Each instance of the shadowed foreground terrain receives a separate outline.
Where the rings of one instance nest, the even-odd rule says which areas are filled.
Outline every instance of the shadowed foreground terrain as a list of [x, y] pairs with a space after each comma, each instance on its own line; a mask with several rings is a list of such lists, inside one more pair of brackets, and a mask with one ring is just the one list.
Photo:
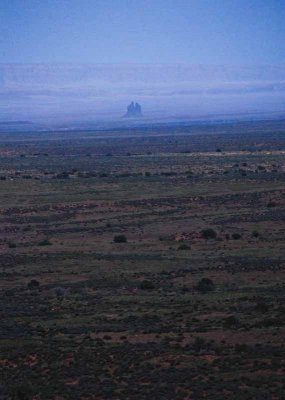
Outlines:
[[35, 133], [0, 135], [0, 225], [1, 303], [1, 398], [25, 400], [102, 399], [195, 399], [284, 399], [284, 366], [285, 188], [285, 125], [282, 121], [194, 127], [140, 129], [132, 131]]

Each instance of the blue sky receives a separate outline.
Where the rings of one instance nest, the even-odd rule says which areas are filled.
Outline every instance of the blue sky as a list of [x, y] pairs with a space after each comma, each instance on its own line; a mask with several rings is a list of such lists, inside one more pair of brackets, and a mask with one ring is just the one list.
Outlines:
[[285, 63], [285, 0], [0, 0], [0, 63], [163, 63], [226, 64], [276, 64]]

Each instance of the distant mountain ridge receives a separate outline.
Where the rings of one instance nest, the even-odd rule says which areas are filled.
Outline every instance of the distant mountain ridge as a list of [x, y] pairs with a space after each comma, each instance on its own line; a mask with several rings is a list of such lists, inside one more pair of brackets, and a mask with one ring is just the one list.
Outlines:
[[118, 81], [137, 82], [146, 80], [150, 82], [167, 82], [171, 81], [175, 82], [188, 81], [193, 82], [212, 81], [224, 82], [269, 81], [285, 81], [285, 65], [273, 66], [268, 65], [262, 66], [203, 65], [195, 65], [179, 64], [175, 65], [149, 64], [96, 64], [92, 65], [54, 64], [0, 64], [0, 86], [20, 85], [31, 84], [35, 85], [39, 84], [45, 86], [63, 84], [89, 84], [93, 82], [103, 81], [114, 82]]
[[137, 102], [144, 105], [144, 117], [187, 115], [191, 118], [204, 114], [213, 114], [271, 112], [284, 111], [285, 97], [285, 65], [261, 66], [202, 65], [175, 64], [171, 65], [153, 64], [96, 64], [92, 65], [52, 64], [0, 64], [0, 120], [29, 120], [37, 118], [67, 119], [94, 118], [115, 118], [120, 119], [130, 98], [136, 98]]

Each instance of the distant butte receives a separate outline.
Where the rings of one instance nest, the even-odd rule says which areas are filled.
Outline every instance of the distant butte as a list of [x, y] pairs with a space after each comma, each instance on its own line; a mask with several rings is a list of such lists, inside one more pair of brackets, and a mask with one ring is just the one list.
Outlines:
[[127, 112], [124, 116], [124, 117], [131, 118], [141, 117], [142, 115], [142, 110], [141, 105], [132, 101], [128, 107], [127, 108]]

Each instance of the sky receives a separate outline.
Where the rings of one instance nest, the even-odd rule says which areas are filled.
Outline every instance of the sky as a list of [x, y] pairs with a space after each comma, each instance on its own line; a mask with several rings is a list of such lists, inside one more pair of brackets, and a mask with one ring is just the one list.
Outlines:
[[120, 119], [131, 100], [141, 103], [145, 118], [200, 118], [208, 115], [278, 113], [285, 115], [285, 0], [0, 0], [0, 120], [73, 119], [80, 120], [98, 118]]
[[0, 63], [148, 63], [175, 64], [179, 63], [202, 64], [275, 64], [285, 63], [285, 0], [0, 0]]

